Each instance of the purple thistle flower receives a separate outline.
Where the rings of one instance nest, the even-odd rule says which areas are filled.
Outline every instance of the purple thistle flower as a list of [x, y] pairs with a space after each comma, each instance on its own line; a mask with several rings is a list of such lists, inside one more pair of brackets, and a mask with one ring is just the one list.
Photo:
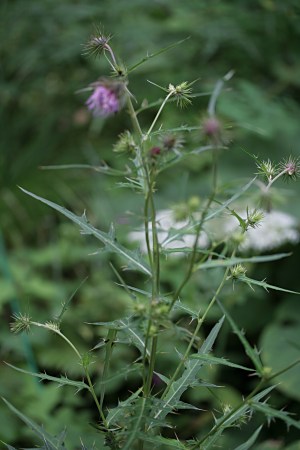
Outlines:
[[101, 117], [107, 117], [116, 113], [120, 110], [120, 101], [118, 96], [116, 90], [108, 87], [102, 84], [97, 84], [94, 88], [93, 92], [86, 102], [88, 109], [92, 112], [94, 116]]
[[218, 134], [220, 133], [220, 124], [218, 120], [214, 117], [208, 117], [203, 123], [203, 130], [206, 136], [210, 136], [214, 137], [219, 135]]

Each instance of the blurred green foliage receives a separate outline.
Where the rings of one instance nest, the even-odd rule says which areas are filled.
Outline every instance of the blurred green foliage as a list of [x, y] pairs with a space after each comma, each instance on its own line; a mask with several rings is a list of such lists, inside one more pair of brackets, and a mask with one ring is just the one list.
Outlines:
[[[102, 159], [117, 168], [122, 160], [110, 151], [117, 136], [129, 124], [123, 112], [111, 121], [91, 120], [84, 106], [86, 93], [75, 93], [108, 72], [103, 61], [82, 57], [82, 45], [93, 31], [93, 24], [101, 23], [105, 31], [114, 35], [114, 45], [126, 64], [131, 65], [147, 54], [189, 36], [186, 42], [167, 53], [150, 60], [132, 75], [131, 88], [140, 105], [145, 97], [151, 102], [161, 95], [146, 79], [162, 85], [200, 78], [194, 87], [197, 92], [210, 92], [216, 80], [232, 69], [236, 72], [229, 89], [223, 94], [218, 105], [218, 111], [233, 140], [231, 150], [224, 155], [221, 175], [224, 183], [237, 176], [251, 176], [256, 167], [240, 149], [277, 160], [290, 154], [299, 154], [300, 76], [300, 6], [298, 0], [254, 0], [248, 3], [242, 0], [172, 1], [165, 0], [120, 2], [116, 0], [88, 1], [58, 0], [2, 0], [0, 7], [0, 111], [1, 131], [0, 154], [0, 208], [3, 245], [0, 256], [1, 358], [31, 370], [37, 364], [40, 370], [67, 372], [81, 378], [80, 367], [73, 363], [72, 355], [53, 337], [41, 332], [22, 338], [9, 335], [10, 314], [21, 308], [40, 320], [53, 318], [62, 304], [88, 275], [88, 279], [80, 288], [66, 314], [64, 325], [66, 332], [79, 346], [87, 350], [98, 343], [102, 336], [84, 322], [111, 320], [122, 316], [124, 311], [132, 306], [116, 283], [106, 254], [91, 256], [97, 249], [92, 241], [79, 235], [75, 228], [19, 191], [16, 184], [81, 212], [87, 207], [90, 219], [108, 228], [110, 221], [116, 221], [119, 233], [124, 222], [132, 222], [127, 210], [140, 214], [139, 206], [128, 192], [111, 188], [111, 180], [82, 171], [58, 172], [37, 170], [40, 165], [71, 163], [99, 164]], [[231, 288], [226, 292], [225, 301], [239, 324], [262, 350], [264, 364], [278, 368], [300, 355], [298, 346], [300, 308], [298, 302], [277, 294], [253, 293], [237, 288], [233, 294]], [[71, 388], [60, 390], [49, 384], [43, 384], [14, 372], [1, 362], [0, 393], [35, 420], [45, 423], [53, 433], [61, 431], [61, 424], [69, 424], [68, 438], [69, 448], [76, 448], [92, 413], [91, 406], [81, 394], [74, 396]], [[197, 161], [193, 158], [161, 180], [162, 193], [157, 198], [161, 206], [204, 192], [207, 173], [205, 156]], [[293, 259], [257, 269], [257, 275], [291, 289], [300, 290], [298, 272], [300, 251], [296, 249]], [[0, 439], [17, 446], [33, 445], [31, 433], [0, 404]], [[289, 409], [299, 413], [299, 367], [280, 377], [277, 400], [279, 406], [289, 405]], [[203, 97], [189, 109], [182, 111], [170, 105], [163, 117], [166, 125], [188, 123], [199, 124], [207, 105], [207, 97]], [[282, 427], [272, 427], [260, 436], [263, 441], [256, 449], [282, 448], [296, 449], [300, 444], [287, 445], [300, 437], [293, 431], [288, 435]], [[210, 377], [230, 387], [227, 401], [232, 404], [252, 383], [248, 379], [237, 380], [231, 370], [219, 370]], [[218, 350], [243, 365], [245, 357], [227, 329]], [[194, 302], [210, 286], [214, 286], [215, 274], [190, 286], [187, 296]], [[284, 196], [281, 207], [300, 217], [299, 187], [295, 194]], [[181, 268], [171, 261], [165, 272], [164, 282], [171, 290], [181, 274]], [[114, 370], [118, 371], [132, 360], [131, 349], [125, 347], [116, 354]], [[113, 381], [110, 387], [121, 395], [136, 383], [134, 375], [124, 384], [122, 377]], [[224, 449], [239, 444], [241, 432], [224, 437]], [[210, 402], [209, 396], [196, 391], [191, 393], [200, 402]], [[100, 357], [94, 365], [95, 376], [102, 370]], [[172, 346], [172, 336], [165, 336], [165, 348]], [[196, 416], [191, 428], [205, 425]], [[165, 359], [166, 366], [174, 365], [176, 356]], [[145, 115], [145, 122], [154, 115], [150, 109]], [[279, 351], [285, 355], [286, 362], [277, 357]], [[112, 406], [117, 399], [112, 395]]]

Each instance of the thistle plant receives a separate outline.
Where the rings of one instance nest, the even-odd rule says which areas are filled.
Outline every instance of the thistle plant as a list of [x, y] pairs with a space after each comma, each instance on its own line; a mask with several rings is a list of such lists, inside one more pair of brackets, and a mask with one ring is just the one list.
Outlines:
[[[125, 163], [123, 172], [105, 164], [90, 169], [115, 177], [124, 188], [130, 188], [143, 204], [142, 223], [127, 239], [141, 242], [135, 251], [120, 243], [113, 226], [108, 232], [97, 229], [87, 220], [88, 212], [79, 216], [61, 206], [22, 188], [23, 192], [57, 211], [79, 226], [81, 233], [91, 235], [102, 243], [105, 249], [117, 255], [120, 266], [111, 265], [119, 286], [128, 294], [128, 314], [111, 322], [91, 322], [90, 326], [100, 328], [105, 337], [87, 352], [81, 352], [62, 330], [63, 318], [70, 302], [65, 301], [59, 315], [44, 323], [36, 321], [27, 314], [17, 314], [11, 327], [13, 332], [28, 332], [36, 326], [55, 334], [71, 348], [82, 369], [82, 380], [70, 379], [67, 374], [57, 377], [42, 373], [31, 373], [13, 366], [16, 370], [64, 386], [72, 386], [76, 392], [86, 390], [94, 402], [97, 419], [92, 423], [98, 434], [93, 446], [85, 435], [77, 448], [86, 449], [166, 449], [205, 450], [222, 447], [222, 436], [234, 428], [246, 427], [258, 411], [262, 423], [253, 431], [250, 427], [246, 440], [241, 440], [235, 450], [251, 448], [258, 438], [262, 428], [271, 418], [284, 421], [287, 425], [300, 429], [300, 422], [284, 411], [271, 407], [270, 395], [275, 388], [274, 379], [297, 364], [298, 359], [278, 373], [263, 365], [259, 351], [251, 346], [244, 332], [240, 331], [223, 300], [234, 295], [232, 284], [244, 284], [245, 289], [257, 287], [291, 293], [293, 291], [251, 278], [247, 269], [251, 264], [281, 259], [288, 254], [264, 254], [248, 256], [241, 251], [244, 239], [251, 230], [259, 229], [268, 213], [261, 205], [247, 205], [244, 215], [237, 207], [238, 201], [257, 186], [266, 196], [280, 177], [295, 179], [299, 173], [299, 161], [291, 157], [275, 166], [269, 161], [257, 163], [260, 179], [256, 176], [237, 186], [235, 192], [228, 195], [219, 179], [219, 162], [228, 150], [222, 138], [223, 127], [217, 113], [217, 102], [226, 83], [230, 82], [232, 71], [218, 81], [208, 100], [206, 119], [198, 126], [179, 125], [171, 129], [164, 129], [162, 118], [169, 108], [188, 108], [201, 94], [194, 92], [198, 80], [175, 82], [171, 80], [166, 88], [151, 82], [153, 88], [164, 91], [164, 98], [152, 104], [144, 103], [139, 106], [130, 84], [130, 74], [155, 54], [150, 55], [130, 67], [125, 67], [114, 52], [111, 40], [98, 30], [85, 47], [86, 53], [105, 58], [112, 73], [110, 77], [102, 76], [86, 89], [91, 93], [85, 104], [94, 116], [113, 121], [122, 108], [129, 115], [132, 130], [124, 129], [116, 140], [113, 151], [124, 156]], [[157, 209], [156, 200], [161, 174], [180, 164], [191, 155], [201, 158], [203, 152], [210, 156], [211, 183], [206, 199], [199, 199], [197, 191], [184, 205], [179, 204], [162, 211]], [[196, 405], [186, 402], [186, 395], [193, 388], [210, 393], [212, 398], [218, 399], [220, 387], [207, 375], [211, 366], [224, 366], [253, 375], [252, 391], [244, 393], [236, 405], [225, 404], [219, 399], [219, 408], [204, 412]], [[121, 375], [135, 374], [139, 386], [128, 387], [126, 398], [114, 404], [108, 403], [105, 386], [110, 382], [110, 369], [116, 348], [125, 344], [131, 346], [136, 350], [136, 357]], [[214, 349], [225, 319], [241, 343], [248, 358], [248, 367], [214, 354]], [[15, 413], [36, 433], [41, 449], [63, 450], [68, 447], [68, 435], [64, 431], [54, 437], [46, 433], [47, 425], [38, 424], [26, 417], [5, 399], [10, 409]], [[205, 295], [206, 302], [201, 297], [187, 301], [187, 286], [216, 270], [215, 283]], [[165, 336], [168, 332], [172, 336], [173, 352], [177, 352], [177, 364], [164, 373], [160, 373], [161, 361], [167, 356], [162, 352]], [[237, 226], [240, 236], [236, 239], [233, 232], [220, 238], [214, 231], [214, 221], [225, 215], [230, 216]], [[170, 291], [163, 283], [164, 269], [173, 255], [172, 263], [182, 266], [182, 279], [174, 282], [175, 288]], [[190, 411], [197, 414], [199, 425], [185, 438], [179, 424], [182, 411]], [[152, 122], [145, 128], [141, 125], [140, 116], [150, 108], [156, 110]], [[100, 379], [91, 377], [91, 364], [101, 360], [102, 368]], [[196, 148], [186, 145], [191, 133], [194, 140], [204, 137], [204, 144]], [[127, 281], [127, 270], [136, 271], [137, 286], [131, 286]], [[186, 327], [180, 325], [181, 320], [186, 321]], [[13, 449], [11, 445], [5, 444], [7, 449]], [[170, 50], [172, 46], [158, 52]], [[201, 422], [202, 413], [206, 420]]]

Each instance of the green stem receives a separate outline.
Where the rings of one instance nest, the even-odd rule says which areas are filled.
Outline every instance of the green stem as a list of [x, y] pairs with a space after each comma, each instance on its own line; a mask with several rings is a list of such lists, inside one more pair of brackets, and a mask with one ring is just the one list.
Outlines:
[[[238, 405], [229, 413], [216, 425], [199, 441], [193, 446], [189, 449], [191, 450], [195, 450], [196, 449], [211, 436], [218, 431], [221, 426], [232, 416], [241, 408], [245, 406], [245, 404], [249, 404], [249, 403], [256, 393], [262, 388], [265, 383], [266, 380], [261, 380], [259, 383], [253, 390], [245, 399], [245, 400]], [[201, 447], [198, 448], [201, 449]]]
[[152, 339], [151, 351], [150, 356], [150, 360], [149, 364], [148, 375], [144, 391], [145, 396], [147, 397], [150, 395], [152, 379], [153, 379], [154, 368], [156, 356], [157, 346], [158, 337], [155, 334]]
[[[169, 391], [173, 382], [176, 380], [177, 376], [182, 368], [188, 357], [191, 349], [205, 319], [212, 306], [213, 306], [225, 283], [227, 279], [228, 273], [231, 267], [227, 267], [225, 271], [224, 275], [220, 284], [212, 299], [206, 309], [202, 317], [198, 319], [198, 323], [196, 327], [190, 342], [186, 350], [184, 355], [176, 369], [167, 386], [161, 397], [163, 399]], [[232, 258], [235, 254], [235, 250], [232, 254]]]
[[173, 92], [169, 92], [168, 94], [161, 105], [150, 127], [144, 138], [144, 140], [147, 140], [155, 125], [162, 111], [168, 100], [173, 94]]
[[[139, 137], [140, 142], [137, 148], [137, 153], [138, 163], [143, 173], [145, 197], [144, 213], [145, 237], [150, 265], [152, 270], [152, 295], [149, 305], [147, 329], [145, 339], [145, 348], [143, 356], [143, 387], [146, 397], [150, 394], [152, 378], [155, 364], [157, 343], [157, 338], [155, 335], [152, 339], [151, 350], [149, 360], [149, 364], [147, 376], [145, 372], [148, 342], [149, 342], [152, 324], [152, 309], [156, 301], [159, 294], [160, 264], [159, 245], [157, 233], [156, 218], [156, 212], [153, 194], [153, 189], [154, 181], [149, 172], [146, 159], [144, 157], [144, 143], [151, 132], [164, 106], [171, 94], [169, 94], [161, 106], [145, 138], [142, 131], [129, 95], [128, 93], [127, 100], [130, 116], [135, 130]], [[152, 240], [152, 249], [150, 244], [149, 227], [149, 211], [151, 216]]]
[[215, 196], [217, 189], [217, 160], [216, 149], [214, 149], [213, 154], [213, 169], [212, 186], [213, 184], [212, 192], [209, 198], [203, 211], [202, 212], [200, 221], [197, 226], [196, 230], [196, 234], [191, 256], [189, 261], [189, 265], [186, 274], [181, 283], [175, 292], [171, 303], [169, 309], [171, 311], [182, 290], [190, 279], [193, 273], [194, 264], [196, 259], [198, 243], [203, 224], [205, 220], [206, 216]]
[[85, 374], [87, 379], [91, 394], [92, 395], [98, 410], [100, 417], [106, 427], [106, 420], [98, 400], [94, 390], [93, 384], [92, 383], [87, 369], [84, 363], [82, 355], [80, 353], [71, 341], [57, 328], [51, 324], [43, 324], [36, 322], [32, 321], [31, 324], [40, 327], [44, 328], [48, 330], [52, 331], [61, 337], [73, 350], [79, 359], [84, 369]]

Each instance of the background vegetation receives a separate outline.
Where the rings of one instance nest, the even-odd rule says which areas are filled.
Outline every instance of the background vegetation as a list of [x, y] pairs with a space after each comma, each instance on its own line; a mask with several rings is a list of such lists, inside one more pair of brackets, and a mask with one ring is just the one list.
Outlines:
[[[233, 140], [232, 148], [223, 158], [222, 179], [225, 184], [235, 177], [251, 176], [256, 166], [242, 150], [277, 161], [291, 153], [299, 155], [300, 75], [300, 9], [298, 0], [257, 0], [163, 1], [132, 0], [128, 2], [113, 0], [62, 1], [2, 0], [0, 8], [1, 67], [0, 72], [0, 119], [2, 124], [0, 157], [1, 239], [0, 255], [1, 359], [25, 368], [44, 370], [51, 374], [61, 371], [80, 377], [80, 369], [67, 349], [51, 335], [41, 332], [22, 337], [10, 335], [9, 328], [12, 313], [22, 309], [41, 320], [54, 317], [64, 300], [88, 277], [76, 294], [65, 319], [64, 330], [80, 347], [88, 349], [99, 342], [100, 336], [85, 323], [92, 320], [110, 320], [120, 317], [126, 306], [125, 294], [117, 285], [106, 254], [90, 255], [97, 250], [93, 242], [79, 235], [74, 226], [19, 191], [17, 185], [67, 206], [78, 213], [88, 209], [90, 220], [103, 229], [113, 221], [124, 239], [123, 225], [130, 226], [141, 211], [129, 192], [111, 188], [110, 180], [99, 174], [87, 171], [43, 171], [38, 166], [69, 163], [99, 164], [104, 160], [114, 167], [121, 165], [121, 158], [110, 151], [117, 135], [125, 128], [127, 119], [122, 113], [110, 121], [92, 120], [84, 107], [86, 94], [77, 92], [106, 72], [102, 61], [82, 57], [82, 45], [88, 38], [95, 23], [102, 23], [106, 32], [114, 34], [114, 46], [128, 65], [151, 52], [190, 36], [186, 42], [168, 53], [150, 60], [132, 75], [131, 86], [138, 101], [157, 99], [157, 89], [147, 83], [147, 79], [161, 85], [199, 78], [197, 90], [208, 94], [217, 80], [233, 68], [235, 76], [220, 100], [218, 111]], [[300, 329], [300, 307], [298, 297], [236, 289], [228, 294], [227, 303], [240, 326], [246, 330], [251, 342], [260, 348], [265, 364], [279, 369], [299, 356], [299, 348], [291, 348], [289, 342], [298, 340]], [[59, 389], [50, 384], [43, 384], [14, 372], [2, 362], [0, 374], [0, 393], [35, 420], [45, 423], [51, 432], [60, 432], [62, 423], [68, 424], [69, 441], [75, 448], [85, 431], [92, 413], [88, 403], [82, 408], [83, 399], [69, 388]], [[205, 156], [197, 159], [187, 159], [185, 168], [171, 171], [161, 181], [161, 193], [157, 203], [162, 207], [204, 193], [209, 169]], [[255, 277], [267, 278], [269, 283], [299, 291], [299, 247], [282, 249], [294, 251], [292, 258], [260, 267]], [[1, 403], [0, 408], [0, 439], [17, 446], [34, 446], [31, 433]], [[299, 368], [295, 368], [283, 376], [273, 398], [277, 407], [286, 407], [296, 413], [300, 413]], [[277, 448], [299, 449], [299, 432], [271, 425], [263, 430], [258, 450]], [[212, 379], [229, 386], [230, 398], [225, 400], [234, 404], [239, 392], [246, 393], [251, 389], [251, 378], [236, 379], [236, 372], [223, 369], [211, 374]], [[201, 112], [198, 105], [183, 111], [170, 107], [164, 120], [170, 125], [189, 122], [199, 124], [208, 99], [203, 96]], [[291, 192], [282, 184], [277, 196], [278, 208], [300, 218], [299, 186]], [[244, 357], [229, 331], [223, 337], [220, 351], [242, 363]], [[117, 391], [119, 398], [135, 384], [134, 377], [125, 384], [120, 377], [111, 382], [109, 389]], [[133, 357], [125, 346], [114, 360], [113, 370], [119, 370]], [[171, 287], [180, 273], [180, 265], [171, 262], [164, 282]], [[224, 437], [224, 449], [234, 446], [243, 429]], [[187, 435], [202, 424], [196, 414], [194, 422], [180, 425]], [[194, 284], [189, 295], [192, 303], [206, 286]], [[195, 390], [193, 399], [206, 406], [209, 399]], [[94, 364], [95, 375], [101, 370], [101, 360]], [[166, 348], [172, 344], [166, 339]], [[112, 405], [118, 399], [112, 396]]]

